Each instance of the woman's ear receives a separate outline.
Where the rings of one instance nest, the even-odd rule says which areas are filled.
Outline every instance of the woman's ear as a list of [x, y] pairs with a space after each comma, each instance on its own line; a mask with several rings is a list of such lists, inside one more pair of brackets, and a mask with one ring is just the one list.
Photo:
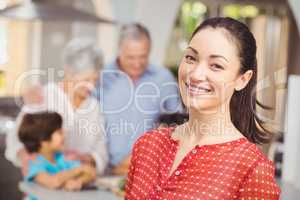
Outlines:
[[246, 72], [239, 76], [239, 77], [236, 81], [236, 83], [235, 90], [239, 91], [246, 87], [248, 83], [251, 79], [253, 74], [253, 71], [251, 70], [247, 70]]

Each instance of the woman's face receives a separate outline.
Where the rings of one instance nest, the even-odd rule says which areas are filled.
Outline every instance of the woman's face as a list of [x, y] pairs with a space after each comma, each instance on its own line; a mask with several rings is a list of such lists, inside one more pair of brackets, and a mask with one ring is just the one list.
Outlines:
[[84, 99], [91, 95], [91, 93], [94, 89], [96, 84], [99, 77], [99, 71], [90, 69], [92, 70], [88, 70], [78, 73], [74, 73], [74, 74], [72, 78], [74, 82], [74, 85], [73, 90], [74, 94]]
[[205, 28], [197, 33], [192, 39], [188, 47], [187, 48], [179, 68], [179, 85], [182, 98], [184, 103], [188, 109], [192, 109], [203, 112], [219, 112], [223, 105], [228, 106], [232, 95], [235, 89], [241, 89], [246, 86], [248, 81], [247, 78], [251, 79], [252, 72], [247, 72], [248, 75], [239, 75], [240, 65], [240, 61], [238, 55], [238, 50], [235, 42], [231, 38], [226, 30], [219, 28], [215, 29], [211, 28]]

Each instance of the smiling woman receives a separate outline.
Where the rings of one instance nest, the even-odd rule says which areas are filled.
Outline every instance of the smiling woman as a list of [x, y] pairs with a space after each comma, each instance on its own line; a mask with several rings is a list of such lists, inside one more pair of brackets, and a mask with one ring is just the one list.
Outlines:
[[[236, 128], [251, 141], [257, 143], [266, 142], [272, 135], [269, 131], [264, 128], [263, 123], [256, 115], [256, 84], [257, 76], [256, 43], [254, 37], [245, 25], [241, 23], [232, 23], [232, 21], [222, 21], [213, 20], [203, 22], [195, 31], [180, 66], [179, 73], [179, 80], [182, 97], [188, 108], [194, 107], [199, 111], [209, 110], [210, 112], [218, 113], [221, 108], [231, 112], [225, 112], [231, 115], [226, 117], [232, 121]], [[195, 91], [195, 87], [191, 86], [205, 87], [210, 90], [211, 98], [195, 98], [195, 95], [191, 95], [190, 91]], [[185, 85], [183, 86], [188, 88], [183, 90], [182, 80]], [[258, 126], [254, 125], [258, 122]]]
[[179, 85], [182, 98], [189, 112], [189, 121], [182, 125], [176, 127], [154, 130], [146, 133], [136, 142], [133, 150], [130, 170], [128, 176], [126, 188], [126, 199], [221, 199], [225, 200], [240, 199], [262, 199], [275, 200], [279, 199], [280, 190], [275, 181], [273, 164], [263, 154], [255, 144], [266, 142], [273, 134], [263, 127], [263, 121], [256, 116], [256, 76], [257, 72], [256, 55], [256, 42], [252, 34], [244, 24], [231, 18], [212, 18], [204, 21], [194, 32], [179, 67]]

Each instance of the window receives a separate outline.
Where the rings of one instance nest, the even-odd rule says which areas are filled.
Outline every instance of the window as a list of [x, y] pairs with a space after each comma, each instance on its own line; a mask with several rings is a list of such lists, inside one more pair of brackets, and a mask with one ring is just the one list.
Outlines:
[[[0, 65], [4, 64], [8, 61], [7, 44], [7, 26], [6, 21], [2, 20], [0, 20]], [[7, 0], [1, 0], [0, 3], [0, 10], [5, 8], [7, 6], [6, 1]], [[0, 88], [1, 86], [1, 80], [0, 82]]]
[[189, 39], [196, 26], [200, 24], [208, 15], [208, 7], [204, 3], [197, 1], [183, 1], [178, 13], [178, 17], [177, 17], [175, 26], [171, 36], [169, 44], [167, 48], [166, 54], [165, 65], [171, 69], [175, 76], [177, 76], [177, 66], [182, 56], [183, 51], [187, 45]]

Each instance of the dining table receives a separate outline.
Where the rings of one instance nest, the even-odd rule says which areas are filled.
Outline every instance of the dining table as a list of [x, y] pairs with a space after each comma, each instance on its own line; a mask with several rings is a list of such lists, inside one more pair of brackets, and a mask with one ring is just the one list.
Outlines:
[[28, 195], [33, 196], [39, 200], [54, 200], [52, 199], [59, 200], [108, 200], [119, 200], [124, 199], [109, 190], [105, 188], [98, 187], [97, 189], [87, 190], [83, 190], [71, 192], [69, 191], [48, 189], [39, 185], [35, 183], [23, 181], [19, 183], [19, 189], [24, 193]]

